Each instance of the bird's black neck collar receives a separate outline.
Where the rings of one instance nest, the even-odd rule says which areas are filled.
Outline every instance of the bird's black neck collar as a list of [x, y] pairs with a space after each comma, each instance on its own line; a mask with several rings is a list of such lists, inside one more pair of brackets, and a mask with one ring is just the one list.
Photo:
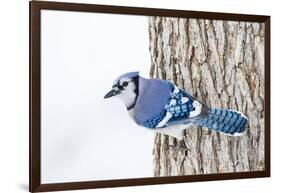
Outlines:
[[132, 105], [128, 107], [127, 108], [128, 111], [134, 108], [136, 104], [137, 98], [138, 100], [139, 92], [139, 76], [137, 76], [133, 78], [133, 82], [134, 82], [136, 88], [135, 88], [134, 92], [136, 96], [134, 102], [133, 104], [132, 102]]

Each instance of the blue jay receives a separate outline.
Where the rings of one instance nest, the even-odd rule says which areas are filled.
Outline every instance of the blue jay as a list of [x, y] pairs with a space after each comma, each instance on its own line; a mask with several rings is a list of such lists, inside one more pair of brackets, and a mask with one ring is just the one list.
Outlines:
[[201, 126], [232, 136], [238, 136], [244, 133], [248, 120], [246, 116], [237, 111], [224, 109], [209, 108], [208, 106], [196, 99], [185, 91], [175, 86], [172, 82], [158, 79], [147, 79], [140, 76], [138, 72], [129, 72], [118, 77], [113, 83], [112, 90], [107, 93], [103, 98], [109, 98], [115, 96], [121, 99], [124, 103], [132, 119], [139, 125], [176, 138], [182, 141], [184, 134], [184, 130], [187, 126], [187, 124], [192, 124]]

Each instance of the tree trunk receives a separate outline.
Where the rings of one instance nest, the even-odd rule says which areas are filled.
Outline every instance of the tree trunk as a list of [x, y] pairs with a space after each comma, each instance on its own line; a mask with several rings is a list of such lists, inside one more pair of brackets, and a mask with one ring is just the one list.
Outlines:
[[188, 149], [187, 154], [183, 151], [177, 151], [169, 145], [179, 143], [176, 139], [158, 133], [155, 138], [154, 151], [154, 176], [192, 175], [197, 174], [254, 171], [264, 170], [264, 24], [260, 23], [195, 19], [156, 17], [149, 17], [150, 52], [152, 61], [150, 76], [156, 78], [169, 80], [212, 108], [224, 108], [236, 110], [244, 113], [249, 119], [246, 133], [240, 137], [231, 137], [208, 129], [195, 126], [188, 127], [185, 133], [185, 144]]

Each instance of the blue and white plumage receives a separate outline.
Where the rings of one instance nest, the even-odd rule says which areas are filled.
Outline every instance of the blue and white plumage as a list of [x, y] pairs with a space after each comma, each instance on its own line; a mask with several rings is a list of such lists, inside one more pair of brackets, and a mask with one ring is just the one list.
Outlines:
[[175, 86], [172, 82], [156, 79], [146, 79], [140, 76], [138, 72], [131, 72], [122, 75], [115, 80], [111, 91], [106, 94], [104, 98], [115, 96], [119, 97], [125, 104], [129, 113], [135, 122], [139, 125], [180, 139], [183, 137], [183, 129], [186, 129], [186, 124], [192, 124], [202, 126], [229, 135], [235, 136], [242, 135], [244, 132], [248, 121], [247, 117], [238, 111], [222, 109], [212, 109], [208, 107], [203, 103], [199, 101], [184, 91]]

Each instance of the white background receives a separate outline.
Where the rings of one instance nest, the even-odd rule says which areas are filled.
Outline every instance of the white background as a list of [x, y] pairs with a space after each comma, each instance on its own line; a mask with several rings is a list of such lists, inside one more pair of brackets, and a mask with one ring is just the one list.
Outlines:
[[[0, 21], [1, 26], [0, 31], [0, 86], [1, 90], [0, 101], [0, 126], [1, 130], [0, 149], [1, 155], [0, 168], [1, 192], [27, 192], [28, 176], [28, 2], [24, 0], [1, 1], [0, 14]], [[237, 0], [233, 1], [221, 0], [212, 0], [210, 5], [210, 0], [183, 1], [177, 0], [170, 1], [160, 0], [122, 0], [124, 1], [108, 0], [85, 0], [79, 2], [87, 2], [105, 4], [111, 4], [133, 6], [168, 8], [190, 10], [232, 12], [258, 14], [267, 14], [272, 16], [272, 41], [271, 86], [271, 96], [272, 101], [271, 110], [272, 120], [271, 125], [272, 137], [271, 141], [272, 167], [272, 177], [264, 179], [234, 180], [211, 182], [188, 183], [184, 184], [146, 186], [107, 189], [75, 191], [76, 192], [97, 192], [101, 193], [110, 192], [114, 193], [125, 192], [159, 192], [163, 193], [178, 192], [204, 192], [213, 193], [226, 192], [230, 193], [245, 192], [253, 192], [257, 193], [270, 192], [280, 192], [281, 166], [281, 155], [280, 150], [281, 142], [280, 138], [281, 134], [280, 124], [281, 94], [280, 86], [281, 78], [280, 74], [281, 70], [280, 48], [281, 38], [281, 30], [280, 21], [281, 15], [279, 2], [275, 0]]]
[[42, 111], [41, 148], [42, 169], [41, 177], [42, 183], [51, 183], [132, 178], [153, 177], [153, 157], [152, 153], [154, 137], [154, 131], [139, 126], [133, 122], [128, 113], [124, 104], [116, 97], [104, 99], [104, 95], [110, 90], [114, 80], [122, 74], [133, 71], [139, 71], [143, 75], [149, 76], [150, 64], [148, 22], [147, 16], [134, 16], [110, 14], [56, 11], [43, 10], [41, 18], [41, 75], [42, 79], [41, 84], [42, 95], [41, 96]]

